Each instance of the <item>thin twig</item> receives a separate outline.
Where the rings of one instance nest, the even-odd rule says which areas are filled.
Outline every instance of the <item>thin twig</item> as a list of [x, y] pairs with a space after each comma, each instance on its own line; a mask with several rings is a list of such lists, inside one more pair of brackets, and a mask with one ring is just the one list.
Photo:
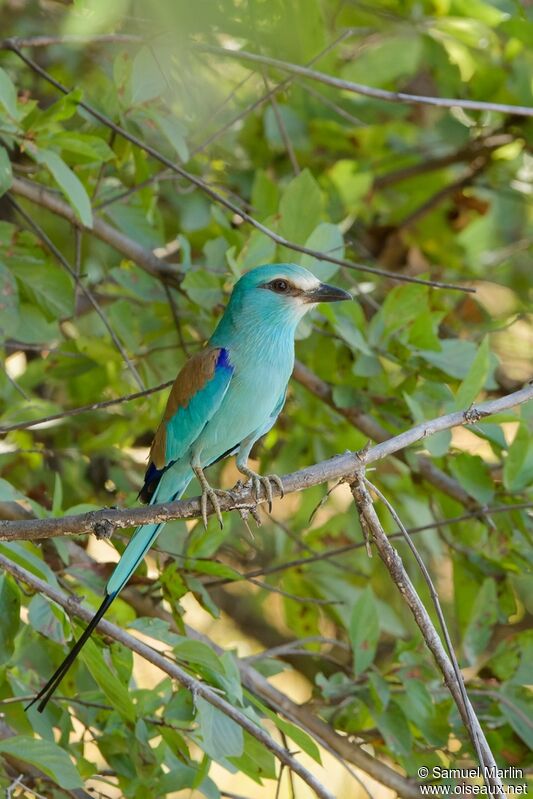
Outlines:
[[[310, 556], [295, 559], [271, 566], [260, 568], [246, 572], [240, 573], [240, 579], [245, 580], [281, 572], [294, 568], [305, 567], [313, 563], [333, 558], [366, 547], [366, 541], [360, 541], [323, 551]], [[411, 535], [460, 523], [470, 519], [479, 517], [479, 511], [476, 510], [462, 515], [435, 521], [418, 527], [407, 528], [407, 532]], [[485, 515], [523, 510], [533, 508], [533, 502], [520, 503], [484, 508], [483, 511]], [[219, 578], [204, 582], [205, 587], [212, 588], [222, 586], [236, 582], [235, 578]], [[388, 536], [390, 540], [402, 538], [402, 533], [393, 533]], [[159, 551], [156, 545], [153, 551]]]
[[106, 408], [144, 397], [161, 391], [171, 386], [174, 382], [174, 379], [150, 388], [117, 398], [94, 403], [36, 419], [19, 422], [7, 425], [0, 426], [0, 434], [4, 434], [16, 430], [32, 428], [47, 423], [69, 417]]
[[[291, 164], [293, 171], [296, 176], [300, 173], [300, 169], [291, 140], [289, 136], [283, 119], [275, 96], [273, 93], [270, 100], [270, 104], [275, 117], [277, 126]], [[269, 90], [269, 85], [265, 74], [263, 71], [262, 75], [264, 86], [268, 93]]]

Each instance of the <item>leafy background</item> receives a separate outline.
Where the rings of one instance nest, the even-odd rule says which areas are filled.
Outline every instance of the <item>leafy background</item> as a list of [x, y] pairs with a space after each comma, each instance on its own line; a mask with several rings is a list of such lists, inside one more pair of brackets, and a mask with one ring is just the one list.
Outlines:
[[[254, 454], [261, 469], [281, 474], [367, 443], [358, 421], [366, 413], [390, 435], [483, 397], [497, 397], [521, 385], [531, 374], [530, 252], [531, 120], [515, 115], [384, 102], [230, 59], [195, 46], [204, 43], [250, 50], [368, 85], [420, 94], [526, 105], [531, 102], [532, 8], [508, 0], [447, 0], [351, 2], [332, 0], [161, 2], [80, 0], [70, 3], [1, 0], [1, 35], [59, 37], [23, 51], [73, 92], [64, 97], [5, 47], [0, 54], [0, 322], [4, 361], [0, 376], [1, 426], [30, 421], [167, 382], [210, 335], [236, 277], [253, 265], [290, 259], [357, 293], [357, 303], [318, 309], [300, 328], [296, 355], [321, 381], [322, 392], [302, 368], [291, 384], [285, 411]], [[284, 692], [371, 753], [413, 778], [420, 766], [473, 764], [473, 752], [441, 677], [380, 561], [359, 547], [362, 535], [347, 486], [335, 487], [324, 505], [324, 486], [280, 500], [252, 533], [236, 513], [226, 515], [224, 528], [172, 521], [125, 594], [110, 610], [110, 619], [160, 642], [175, 658], [288, 743], [340, 798], [366, 793], [332, 756], [242, 693], [235, 659], [246, 658]], [[1, 785], [14, 796], [63, 797], [85, 784], [98, 797], [193, 796], [306, 797], [310, 789], [277, 768], [272, 756], [223, 715], [117, 645], [96, 637], [62, 687], [59, 698], [42, 714], [24, 713], [22, 700], [38, 688], [62, 658], [77, 628], [57, 604], [0, 575]], [[531, 664], [533, 660], [530, 504], [533, 467], [531, 404], [468, 428], [434, 435], [419, 450], [470, 496], [465, 504], [424, 479], [414, 453], [380, 462], [371, 477], [410, 528], [469, 514], [470, 518], [417, 533], [416, 543], [434, 578], [474, 705], [500, 765], [531, 766]], [[7, 432], [0, 446], [0, 510], [3, 518], [42, 517], [136, 502], [148, 447], [166, 401], [164, 390], [127, 403]], [[0, 553], [95, 606], [125, 537], [116, 533], [112, 544], [85, 537], [0, 544]], [[81, 98], [292, 242], [393, 272], [474, 286], [475, 294], [408, 284], [337, 266], [282, 248], [79, 108]], [[92, 233], [99, 219], [172, 266], [163, 280]], [[38, 185], [71, 209], [86, 231], [26, 198], [23, 181]], [[185, 622], [225, 647], [223, 656], [183, 635]], [[230, 487], [238, 477], [232, 462], [212, 469], [211, 480]], [[416, 586], [428, 595], [403, 544], [397, 543]], [[393, 794], [358, 770], [374, 797]], [[388, 514], [377, 506], [386, 531], [396, 531]], [[283, 79], [287, 81], [272, 97], [260, 99]]]

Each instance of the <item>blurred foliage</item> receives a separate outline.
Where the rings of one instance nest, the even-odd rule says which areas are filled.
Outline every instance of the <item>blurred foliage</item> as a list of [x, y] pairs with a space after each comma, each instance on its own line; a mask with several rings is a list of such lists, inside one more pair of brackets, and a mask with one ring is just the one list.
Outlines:
[[[69, 3], [0, 0], [1, 36], [87, 36], [24, 51], [73, 92], [64, 97], [10, 51], [0, 54], [0, 329], [5, 360], [0, 376], [0, 425], [39, 418], [138, 390], [104, 323], [63, 265], [9, 202], [11, 195], [44, 231], [97, 302], [147, 388], [166, 382], [210, 335], [237, 276], [255, 264], [292, 260], [357, 293], [357, 303], [318, 309], [299, 331], [297, 357], [331, 387], [334, 405], [368, 413], [391, 434], [484, 397], [502, 395], [528, 379], [533, 338], [530, 297], [532, 122], [519, 116], [383, 102], [241, 63], [194, 47], [202, 42], [249, 50], [392, 91], [525, 105], [531, 102], [533, 10], [511, 0], [381, 0], [371, 3], [330, 0], [170, 0], [163, 2], [79, 0]], [[227, 514], [225, 529], [172, 521], [132, 584], [147, 600], [172, 610], [176, 632], [160, 619], [139, 617], [128, 597], [115, 603], [109, 618], [162, 641], [177, 660], [254, 719], [270, 716], [295, 747], [317, 757], [313, 741], [242, 691], [233, 651], [222, 656], [183, 635], [183, 599], [191, 595], [217, 620], [223, 608], [240, 628], [245, 649], [255, 637], [260, 650], [301, 638], [300, 655], [253, 660], [264, 674], [298, 669], [312, 685], [314, 712], [414, 778], [419, 767], [472, 762], [473, 754], [456, 710], [400, 596], [379, 562], [361, 548], [331, 556], [331, 551], [363, 540], [349, 494], [338, 488], [309, 522], [326, 489], [320, 486], [281, 501], [251, 538], [238, 514]], [[76, 630], [61, 608], [3, 575], [0, 582], [0, 707], [12, 736], [0, 740], [0, 762], [13, 753], [48, 777], [36, 781], [39, 794], [59, 799], [84, 782], [108, 795], [116, 784], [124, 797], [166, 796], [188, 787], [211, 799], [221, 796], [209, 769], [212, 761], [275, 787], [274, 757], [218, 710], [157, 676], [149, 691], [136, 683], [131, 653], [97, 636], [60, 689], [77, 702], [53, 701], [42, 716], [11, 699], [32, 694], [59, 664]], [[415, 540], [436, 581], [474, 706], [501, 766], [530, 766], [533, 587], [529, 511], [512, 509], [422, 531]], [[0, 506], [3, 517], [61, 515], [104, 505], [133, 505], [142, 482], [144, 459], [167, 396], [163, 393], [7, 434], [0, 447]], [[532, 406], [526, 406], [455, 433], [441, 432], [423, 443], [435, 465], [465, 488], [476, 507], [527, 504], [533, 482]], [[263, 470], [282, 474], [366, 443], [367, 437], [306, 388], [292, 381], [285, 411], [255, 453]], [[476, 295], [406, 284], [339, 267], [279, 247], [78, 108], [82, 98], [293, 242], [397, 273], [475, 286]], [[0, 551], [51, 583], [82, 594], [95, 606], [112, 565], [82, 538], [0, 545]], [[471, 510], [421, 478], [413, 452], [379, 463], [372, 477], [408, 526], [430, 524]], [[68, 203], [88, 228], [97, 217], [175, 266], [176, 277], [164, 283], [86, 231], [79, 236], [65, 219], [19, 198], [12, 180], [31, 180]], [[214, 589], [210, 583], [233, 582], [250, 569], [264, 571], [261, 583]], [[225, 463], [213, 469], [212, 479], [230, 486], [237, 474]], [[412, 579], [427, 598], [420, 575], [400, 542]], [[99, 34], [133, 33], [133, 40], [98, 41]], [[259, 102], [267, 90], [284, 80], [274, 99]], [[386, 531], [396, 529], [383, 507], [378, 507]], [[283, 569], [283, 564], [304, 558], [311, 562]], [[0, 777], [3, 788], [13, 780], [8, 769]]]

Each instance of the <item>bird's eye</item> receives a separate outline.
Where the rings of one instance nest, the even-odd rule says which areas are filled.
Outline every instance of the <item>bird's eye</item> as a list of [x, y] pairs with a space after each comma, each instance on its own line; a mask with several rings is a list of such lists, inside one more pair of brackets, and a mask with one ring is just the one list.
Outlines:
[[289, 288], [289, 282], [283, 279], [278, 279], [271, 282], [270, 286], [272, 290], [279, 293], [283, 293], [287, 292]]

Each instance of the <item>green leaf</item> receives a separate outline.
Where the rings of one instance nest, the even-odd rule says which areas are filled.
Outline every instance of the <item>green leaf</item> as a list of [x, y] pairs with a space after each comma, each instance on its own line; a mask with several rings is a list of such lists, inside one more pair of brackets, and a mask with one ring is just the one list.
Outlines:
[[183, 637], [173, 632], [169, 628], [169, 623], [163, 619], [148, 617], [142, 617], [133, 620], [128, 627], [139, 631], [146, 635], [173, 646], [181, 641]]
[[29, 763], [51, 778], [57, 785], [66, 790], [78, 789], [83, 787], [82, 781], [78, 772], [66, 751], [52, 741], [39, 739], [22, 735], [0, 740], [0, 754], [5, 754], [23, 763]]
[[203, 307], [209, 309], [222, 300], [222, 296], [220, 280], [216, 276], [209, 272], [203, 271], [189, 271], [185, 277], [181, 285], [194, 302]]
[[207, 667], [216, 673], [223, 670], [222, 663], [216, 653], [206, 644], [202, 642], [188, 639], [183, 639], [172, 647], [177, 659], [188, 663]]
[[525, 742], [529, 749], [533, 749], [533, 694], [529, 689], [509, 683], [505, 683], [501, 688], [501, 708], [502, 712], [516, 733]]
[[328, 175], [339, 195], [346, 212], [352, 214], [357, 213], [360, 209], [365, 197], [371, 188], [373, 181], [373, 174], [370, 172], [361, 171], [354, 160], [341, 159], [328, 171]]
[[99, 687], [112, 705], [126, 721], [133, 723], [136, 718], [136, 712], [127, 685], [123, 684], [106, 663], [100, 650], [94, 641], [89, 639], [82, 650], [80, 655]]
[[13, 273], [23, 288], [25, 297], [31, 299], [36, 307], [41, 311], [48, 320], [62, 320], [73, 315], [74, 308], [74, 285], [72, 280], [65, 271], [43, 259], [42, 261], [36, 261], [32, 258], [17, 258], [12, 265]]
[[320, 751], [314, 740], [302, 729], [282, 718], [277, 714], [265, 705], [254, 695], [247, 691], [246, 695], [250, 702], [261, 711], [263, 715], [270, 719], [276, 726], [280, 730], [293, 740], [301, 750], [314, 759], [317, 763], [322, 764]]
[[519, 491], [526, 487], [533, 478], [533, 441], [530, 433], [527, 428], [525, 423], [521, 423], [509, 449], [504, 463], [503, 476], [504, 484], [508, 491]]
[[29, 608], [28, 621], [32, 627], [46, 637], [63, 644], [70, 638], [70, 624], [63, 609], [51, 600], [40, 595], [35, 595], [29, 603]]
[[304, 169], [298, 176], [291, 181], [285, 189], [280, 201], [279, 212], [281, 217], [280, 224], [280, 233], [289, 241], [300, 244], [304, 244], [319, 223], [322, 211], [322, 197], [320, 189], [316, 181], [308, 169]]
[[490, 502], [494, 495], [494, 486], [485, 462], [479, 456], [475, 456], [465, 453], [461, 453], [455, 455], [450, 462], [450, 468], [453, 474], [467, 492], [482, 504]]
[[212, 759], [219, 760], [229, 757], [240, 757], [244, 749], [244, 743], [243, 728], [217, 708], [212, 705], [200, 696], [194, 698], [197, 711], [196, 718], [199, 724], [199, 732], [202, 738], [202, 748]]
[[2, 146], [0, 144], [0, 198], [11, 188], [12, 182], [12, 171], [11, 164], [7, 150]]
[[266, 264], [274, 260], [276, 249], [276, 243], [269, 237], [255, 229], [250, 235], [245, 245], [240, 252], [237, 263], [240, 265], [240, 271], [246, 271], [260, 264]]
[[243, 754], [239, 757], [229, 757], [228, 760], [233, 766], [251, 778], [258, 782], [262, 779], [276, 779], [276, 760], [273, 754], [259, 741], [248, 732], [244, 730], [244, 749]]
[[35, 148], [29, 151], [37, 162], [47, 167], [55, 180], [75, 210], [82, 223], [88, 228], [92, 228], [93, 220], [90, 200], [86, 191], [80, 180], [61, 158], [57, 153], [49, 150]]
[[60, 472], [56, 472], [54, 479], [54, 488], [52, 508], [52, 515], [57, 516], [61, 515], [61, 511], [63, 499], [63, 490]]
[[[321, 223], [315, 229], [308, 238], [305, 243], [306, 247], [336, 258], [341, 259], [344, 257], [344, 243], [342, 234], [338, 226], [328, 223]], [[340, 267], [332, 263], [327, 262], [303, 253], [300, 257], [300, 264], [312, 272], [322, 281], [326, 281], [337, 273]]]
[[36, 307], [27, 303], [21, 303], [19, 309], [20, 318], [16, 330], [12, 333], [18, 341], [26, 343], [45, 343], [49, 345], [53, 344], [61, 335], [59, 328], [56, 322], [48, 322], [41, 311]]
[[[467, 375], [476, 356], [476, 347], [472, 341], [460, 339], [445, 339], [440, 341], [441, 347], [441, 352], [427, 351], [420, 351], [419, 355], [427, 362], [433, 365], [449, 376], [463, 380]], [[493, 371], [498, 362], [494, 353], [490, 353], [490, 376], [486, 384], [486, 388], [494, 388], [495, 384], [492, 378]]]
[[[282, 104], [278, 104], [278, 113], [287, 136], [291, 142], [293, 149], [305, 149], [308, 145], [308, 141], [306, 133], [306, 125], [299, 113], [289, 106]], [[264, 113], [264, 131], [265, 139], [273, 150], [283, 153], [286, 149], [286, 145], [284, 137], [281, 132], [278, 118], [274, 111], [273, 107], [269, 104]]]
[[108, 161], [114, 158], [114, 153], [105, 140], [98, 136], [82, 133], [77, 131], [75, 135], [67, 131], [55, 132], [51, 138], [53, 145], [57, 148], [83, 157], [83, 162], [92, 162], [96, 164], [100, 164]]
[[11, 271], [0, 260], [0, 333], [4, 339], [15, 333], [19, 325], [19, 296], [16, 282]]
[[189, 152], [186, 140], [186, 130], [182, 123], [173, 117], [165, 116], [161, 114], [156, 114], [155, 120], [162, 132], [174, 149], [182, 162], [185, 163], [189, 160]]
[[41, 551], [34, 545], [29, 542], [0, 542], [0, 553], [29, 571], [55, 588], [60, 589], [54, 573], [46, 563], [42, 559]]
[[264, 219], [273, 215], [277, 212], [279, 201], [279, 188], [277, 182], [276, 184], [262, 168], [255, 171], [254, 181], [252, 189], [251, 205], [255, 212], [256, 218]]
[[131, 79], [131, 98], [134, 105], [143, 103], [153, 99], [161, 95], [166, 90], [166, 84], [165, 77], [160, 66], [153, 53], [151, 48], [143, 46], [136, 55], [133, 64]]
[[406, 717], [398, 703], [393, 700], [389, 703], [387, 707], [379, 716], [376, 720], [378, 728], [382, 733], [385, 739], [387, 744], [393, 752], [405, 756], [410, 754], [412, 746], [412, 735]]
[[354, 662], [354, 674], [359, 677], [373, 661], [375, 655], [380, 632], [379, 619], [376, 608], [376, 600], [371, 587], [367, 586], [354, 604], [351, 615], [349, 626], [349, 634], [353, 652]]
[[427, 309], [428, 297], [428, 291], [427, 287], [414, 284], [398, 286], [388, 293], [379, 315], [383, 320], [386, 335], [389, 335], [417, 319], [421, 313]]
[[458, 390], [455, 401], [455, 408], [458, 410], [468, 409], [484, 385], [489, 372], [490, 363], [489, 340], [488, 336], [485, 336], [470, 367], [469, 371]]
[[11, 118], [15, 120], [20, 116], [17, 105], [17, 93], [14, 85], [4, 69], [0, 68], [0, 103]]
[[484, 653], [491, 636], [492, 629], [498, 620], [499, 609], [497, 591], [495, 581], [491, 578], [486, 578], [483, 583], [477, 595], [464, 637], [463, 645], [465, 654], [470, 664], [475, 665], [480, 655]]
[[0, 611], [2, 622], [0, 626], [0, 666], [9, 661], [14, 649], [14, 640], [20, 624], [20, 617], [21, 595], [18, 587], [12, 577], [6, 574], [0, 574]]
[[394, 36], [385, 37], [375, 45], [365, 48], [352, 63], [343, 70], [343, 76], [352, 81], [365, 84], [371, 83], [374, 87], [389, 83], [400, 76], [407, 76], [415, 73], [423, 53], [423, 41], [421, 35], [398, 34]]

